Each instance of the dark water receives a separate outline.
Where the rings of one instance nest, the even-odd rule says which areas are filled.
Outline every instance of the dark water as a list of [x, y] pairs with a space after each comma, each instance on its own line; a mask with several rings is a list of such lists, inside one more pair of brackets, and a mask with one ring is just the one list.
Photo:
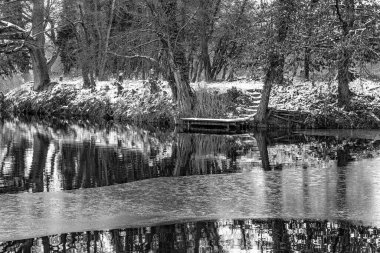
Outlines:
[[221, 220], [190, 222], [167, 225], [126, 229], [117, 229], [105, 231], [79, 232], [49, 236], [21, 241], [8, 242], [0, 244], [0, 251], [5, 252], [111, 252], [379, 252], [380, 230], [375, 228], [356, 225], [343, 221], [336, 222], [301, 220], [289, 220], [285, 221], [280, 219], [262, 220], [247, 219], [235, 220], [226, 220]]
[[379, 247], [376, 227], [380, 227], [380, 160], [379, 131], [335, 131], [290, 133], [278, 132], [256, 133], [230, 136], [151, 131], [128, 126], [89, 126], [85, 124], [42, 124], [34, 122], [9, 121], [0, 123], [0, 241], [6, 241], [0, 245], [1, 252], [253, 252], [355, 252], [376, 252]]

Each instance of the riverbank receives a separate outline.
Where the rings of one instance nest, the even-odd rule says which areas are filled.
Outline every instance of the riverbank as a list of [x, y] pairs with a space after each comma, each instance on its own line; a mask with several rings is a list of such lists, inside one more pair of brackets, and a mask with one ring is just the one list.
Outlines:
[[358, 79], [350, 83], [350, 89], [353, 93], [350, 105], [343, 107], [337, 105], [337, 83], [331, 83], [321, 82], [317, 83], [307, 82], [301, 82], [294, 85], [285, 87], [281, 86], [274, 87], [271, 94], [270, 107], [283, 111], [293, 111], [306, 113], [309, 114], [305, 117], [304, 124], [304, 128], [330, 128], [359, 129], [375, 129], [380, 127], [380, 84], [374, 81]]
[[[101, 119], [142, 125], [140, 124], [173, 126], [178, 115], [170, 88], [166, 82], [153, 80], [144, 81], [138, 80], [128, 80], [120, 84], [114, 81], [106, 82], [98, 82], [95, 89], [82, 89], [81, 79], [57, 82], [50, 89], [39, 92], [32, 91], [32, 83], [27, 83], [7, 93], [3, 101], [3, 114], [14, 115], [34, 115], [44, 118], [56, 117], [61, 119], [84, 118], [91, 120], [97, 120]], [[249, 97], [243, 92], [253, 85], [245, 81], [207, 84], [203, 83], [193, 84], [193, 88], [197, 96], [197, 105], [194, 110], [194, 117], [212, 117], [229, 118], [238, 117], [241, 113], [240, 108], [250, 104]], [[260, 88], [261, 83], [255, 85]]]
[[[4, 241], [77, 231], [111, 229], [127, 226], [151, 226], [162, 223], [191, 219], [217, 219], [238, 217], [324, 219], [342, 219], [346, 222], [353, 221], [363, 224], [380, 224], [380, 213], [375, 205], [379, 190], [380, 172], [378, 168], [380, 151], [378, 139], [379, 131], [323, 131], [310, 131], [296, 134], [278, 131], [272, 131], [231, 136], [177, 133], [173, 132], [162, 138], [155, 132], [149, 132], [134, 126], [122, 125], [110, 127], [84, 126], [69, 124], [61, 127], [36, 121], [26, 122], [16, 120], [0, 122], [0, 162], [3, 172], [0, 198], [3, 207], [0, 212], [5, 222], [0, 230], [0, 238]], [[266, 203], [276, 203], [281, 209], [266, 210]], [[26, 205], [42, 212], [30, 212]], [[216, 201], [219, 196], [226, 197], [227, 201]], [[171, 199], [172, 207], [164, 199]], [[33, 224], [25, 228], [20, 224]], [[225, 214], [224, 210], [233, 210], [229, 213]], [[236, 200], [245, 205], [236, 204]]]
[[175, 107], [171, 97], [165, 87], [155, 92], [151, 92], [148, 86], [141, 81], [136, 81], [132, 83], [124, 83], [122, 89], [118, 89], [117, 82], [99, 82], [95, 90], [83, 89], [80, 80], [69, 80], [69, 81], [57, 83], [48, 90], [45, 90], [38, 93], [32, 90], [32, 84], [28, 83], [6, 94], [5, 102], [8, 114], [21, 115], [35, 115], [45, 118], [53, 117], [70, 119], [75, 118], [85, 118], [91, 120], [113, 120], [121, 122], [140, 123], [158, 123], [171, 125], [174, 121]]
[[[81, 79], [58, 82], [48, 90], [36, 93], [32, 89], [32, 84], [28, 83], [17, 89], [8, 92], [2, 102], [1, 112], [13, 115], [37, 115], [44, 118], [56, 117], [61, 118], [85, 118], [91, 120], [100, 119], [137, 124], [162, 125], [168, 126], [173, 125], [178, 114], [170, 89], [166, 82], [152, 80], [148, 81], [137, 81], [127, 80], [120, 85], [116, 82], [98, 82], [95, 90], [82, 89]], [[338, 86], [334, 83], [328, 83], [296, 82], [292, 85], [284, 86], [277, 86], [273, 88], [270, 103], [272, 111], [290, 112], [303, 116], [295, 121], [290, 117], [278, 117], [274, 112], [270, 120], [276, 125], [280, 120], [282, 125], [295, 126], [306, 128], [380, 128], [380, 90], [377, 83], [365, 80], [356, 80], [349, 85], [354, 94], [350, 106], [342, 108], [337, 105], [336, 91]], [[192, 84], [197, 94], [197, 105], [194, 111], [194, 117], [229, 118], [243, 117], [253, 111], [246, 110], [255, 104], [250, 92], [262, 89], [262, 82], [251, 82], [243, 80], [233, 82]], [[283, 123], [288, 120], [287, 124]]]

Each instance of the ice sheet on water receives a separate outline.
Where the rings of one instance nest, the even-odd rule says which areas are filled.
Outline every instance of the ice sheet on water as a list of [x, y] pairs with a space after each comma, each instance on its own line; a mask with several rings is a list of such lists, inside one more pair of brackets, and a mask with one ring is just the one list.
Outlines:
[[305, 176], [303, 168], [295, 168], [282, 171], [265, 171], [257, 169], [241, 174], [215, 175], [168, 178], [159, 178], [120, 185], [55, 193], [11, 194], [0, 195], [0, 241], [14, 240], [68, 232], [144, 226], [194, 219], [202, 220], [224, 218], [242, 218], [325, 219], [358, 221], [366, 225], [380, 226], [380, 170], [377, 169], [379, 160], [354, 162], [343, 170], [337, 167], [327, 168], [309, 168]]

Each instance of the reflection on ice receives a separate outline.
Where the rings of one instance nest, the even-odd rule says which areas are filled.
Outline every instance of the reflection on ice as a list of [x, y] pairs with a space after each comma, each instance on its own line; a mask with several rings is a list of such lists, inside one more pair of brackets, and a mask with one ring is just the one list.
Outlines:
[[0, 239], [5, 240], [84, 230], [98, 230], [110, 228], [151, 225], [182, 220], [226, 218], [276, 218], [291, 219], [296, 218], [346, 220], [361, 222], [366, 225], [380, 225], [380, 174], [377, 160], [358, 162], [346, 167], [344, 171], [339, 168], [305, 170], [301, 168], [297, 168], [280, 171], [265, 171], [258, 169], [243, 173], [236, 174], [159, 178], [105, 187], [64, 192], [8, 195], [0, 195], [1, 208]]
[[253, 252], [367, 252], [377, 252], [380, 248], [380, 230], [373, 228], [340, 221], [336, 222], [309, 220], [283, 220], [279, 219], [261, 220], [250, 219], [236, 220], [224, 220], [204, 221], [181, 223], [169, 225], [100, 231], [68, 233], [20, 241], [12, 241], [0, 243], [0, 252], [17, 252], [22, 251], [39, 253], [52, 251], [57, 252], [183, 252]]
[[19, 122], [0, 123], [0, 240], [19, 239], [78, 231], [106, 230], [113, 228], [150, 226], [178, 221], [192, 221], [210, 219], [262, 218], [340, 220], [374, 226], [380, 226], [380, 191], [379, 148], [377, 141], [363, 139], [307, 136], [276, 133], [255, 133], [232, 136], [166, 133], [156, 133], [127, 126], [102, 129], [85, 129], [75, 125], [68, 125], [65, 129], [49, 127], [39, 124], [26, 124]]

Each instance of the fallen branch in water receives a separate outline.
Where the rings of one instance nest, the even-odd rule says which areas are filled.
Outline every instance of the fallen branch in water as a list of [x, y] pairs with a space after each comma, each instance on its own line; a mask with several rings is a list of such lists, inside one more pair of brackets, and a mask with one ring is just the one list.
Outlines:
[[282, 117], [275, 114], [272, 114], [273, 118], [274, 117], [282, 120], [289, 121], [300, 124], [304, 124], [304, 122], [298, 121], [293, 119], [287, 118]]
[[380, 119], [372, 112], [368, 112], [368, 113], [376, 122], [380, 124]]

